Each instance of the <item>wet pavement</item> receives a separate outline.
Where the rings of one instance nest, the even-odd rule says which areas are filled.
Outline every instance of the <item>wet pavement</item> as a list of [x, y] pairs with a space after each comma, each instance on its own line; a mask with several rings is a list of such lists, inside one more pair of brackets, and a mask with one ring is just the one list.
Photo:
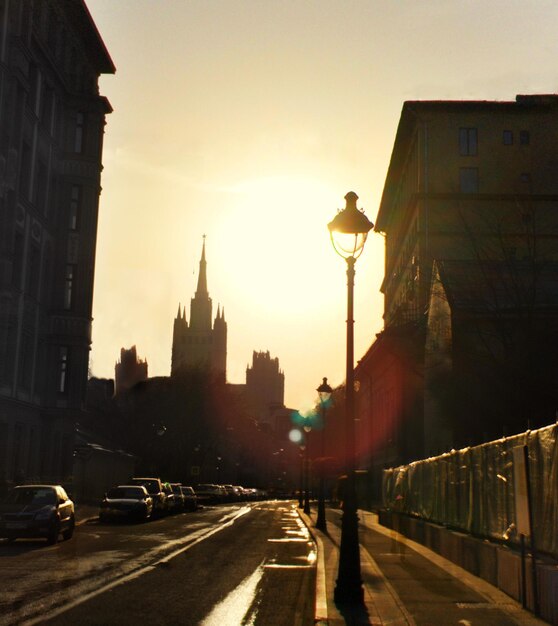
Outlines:
[[165, 518], [144, 524], [100, 524], [84, 515], [72, 539], [50, 547], [39, 541], [22, 541], [12, 545], [0, 543], [0, 624], [129, 624], [143, 621], [152, 624], [202, 624], [206, 626], [248, 623], [254, 625], [285, 626], [312, 623], [317, 547], [291, 503], [268, 502], [217, 507]]

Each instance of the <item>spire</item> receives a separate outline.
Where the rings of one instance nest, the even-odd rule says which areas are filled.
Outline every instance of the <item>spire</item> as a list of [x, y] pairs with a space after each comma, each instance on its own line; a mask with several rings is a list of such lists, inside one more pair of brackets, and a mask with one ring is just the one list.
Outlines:
[[180, 319], [181, 317], [181, 306], [179, 302], [178, 308], [177, 319]]
[[205, 241], [206, 235], [203, 235], [202, 255], [200, 262], [200, 268], [199, 272], [197, 289], [194, 297], [208, 297], [207, 280], [206, 264], [205, 253]]

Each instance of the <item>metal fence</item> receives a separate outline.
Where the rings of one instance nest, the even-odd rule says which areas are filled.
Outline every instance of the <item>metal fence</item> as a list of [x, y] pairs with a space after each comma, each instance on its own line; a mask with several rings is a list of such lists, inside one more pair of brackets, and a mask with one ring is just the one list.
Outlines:
[[514, 531], [515, 521], [514, 470], [513, 448], [526, 445], [528, 449], [533, 526], [537, 549], [558, 558], [558, 457], [557, 424], [473, 447], [463, 449], [383, 471], [383, 502], [385, 507], [482, 537], [519, 543], [519, 538]]

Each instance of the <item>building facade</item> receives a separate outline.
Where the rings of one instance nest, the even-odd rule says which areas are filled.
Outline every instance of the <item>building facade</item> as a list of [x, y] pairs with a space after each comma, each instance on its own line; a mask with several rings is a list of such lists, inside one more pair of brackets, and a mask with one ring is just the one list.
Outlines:
[[284, 373], [280, 370], [278, 358], [271, 358], [269, 351], [265, 352], [259, 352], [253, 351], [252, 367], [248, 366], [246, 370], [246, 402], [252, 416], [258, 421], [262, 423], [272, 424], [275, 412], [284, 408]]
[[1, 0], [0, 4], [0, 482], [26, 479], [63, 480], [71, 473], [74, 423], [81, 411], [86, 389], [91, 333], [91, 319], [102, 150], [106, 115], [112, 111], [108, 100], [99, 94], [98, 79], [101, 74], [112, 74], [116, 70], [83, 0], [54, 0], [48, 3], [25, 0]]
[[209, 295], [207, 285], [207, 264], [205, 256], [205, 237], [204, 239], [200, 263], [197, 287], [194, 298], [191, 299], [190, 310], [190, 323], [186, 317], [186, 307], [179, 306], [177, 316], [174, 321], [172, 351], [171, 376], [176, 376], [182, 371], [197, 369], [210, 372], [225, 383], [226, 379], [227, 331], [224, 310], [218, 307], [216, 316], [212, 323], [212, 301]]
[[[558, 260], [558, 95], [518, 95], [514, 101], [413, 101], [404, 103], [375, 226], [385, 237], [385, 274], [381, 289], [384, 295], [384, 328], [356, 368], [357, 379], [362, 380], [366, 394], [356, 394], [361, 425], [376, 451], [374, 459], [362, 457], [362, 463], [398, 464], [443, 451], [461, 442], [468, 425], [456, 427], [456, 419], [468, 419], [449, 407], [459, 405], [459, 398], [448, 393], [447, 365], [456, 376], [455, 363], [468, 363], [469, 371], [473, 360], [462, 358], [471, 344], [471, 316], [456, 304], [464, 299], [455, 281], [446, 280], [445, 305], [436, 312], [430, 309], [440, 288], [433, 271], [436, 266], [449, 268], [449, 263], [467, 263], [475, 267], [473, 275], [487, 283], [476, 294], [494, 292], [489, 267], [507, 271], [500, 276], [510, 290], [517, 288], [518, 267], [531, 267], [532, 287], [536, 284], [540, 268]], [[535, 310], [527, 304], [528, 296], [513, 309], [499, 297], [492, 298], [490, 321], [503, 329], [502, 318], [518, 320]], [[469, 444], [483, 440], [483, 432], [494, 433], [494, 428], [480, 422], [492, 419], [488, 413], [469, 421]], [[461, 399], [471, 398], [476, 387], [462, 390]], [[509, 415], [510, 428], [516, 428], [518, 421]], [[480, 403], [489, 391], [485, 386], [479, 396]], [[453, 310], [446, 298], [449, 292], [454, 303]], [[479, 344], [482, 337], [481, 330], [475, 335]], [[499, 422], [500, 435], [507, 424]], [[435, 384], [425, 390], [425, 380]], [[448, 328], [453, 340], [448, 344]]]
[[536, 252], [540, 257], [555, 258], [558, 254], [557, 204], [558, 198], [558, 124], [558, 95], [518, 95], [514, 102], [466, 101], [430, 101], [406, 102], [403, 107], [377, 218], [375, 230], [384, 234], [386, 242], [385, 273], [382, 289], [384, 296], [384, 319], [387, 326], [421, 318], [428, 304], [434, 259], [491, 259], [532, 257]]
[[118, 394], [129, 389], [139, 382], [148, 380], [148, 364], [146, 360], [138, 358], [136, 346], [134, 345], [129, 349], [121, 348], [121, 352], [120, 361], [115, 364], [115, 394]]

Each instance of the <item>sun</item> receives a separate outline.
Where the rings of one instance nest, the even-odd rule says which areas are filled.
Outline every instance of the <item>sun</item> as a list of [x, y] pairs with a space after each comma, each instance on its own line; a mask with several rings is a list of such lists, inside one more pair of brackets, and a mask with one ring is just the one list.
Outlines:
[[235, 187], [230, 197], [231, 202], [220, 219], [214, 234], [216, 250], [225, 251], [227, 280], [235, 283], [239, 297], [259, 308], [263, 314], [278, 315], [301, 315], [319, 307], [328, 290], [323, 278], [339, 264], [329, 242], [327, 224], [335, 210], [335, 193], [326, 183], [313, 180], [302, 180], [290, 177], [271, 177], [244, 182]]

